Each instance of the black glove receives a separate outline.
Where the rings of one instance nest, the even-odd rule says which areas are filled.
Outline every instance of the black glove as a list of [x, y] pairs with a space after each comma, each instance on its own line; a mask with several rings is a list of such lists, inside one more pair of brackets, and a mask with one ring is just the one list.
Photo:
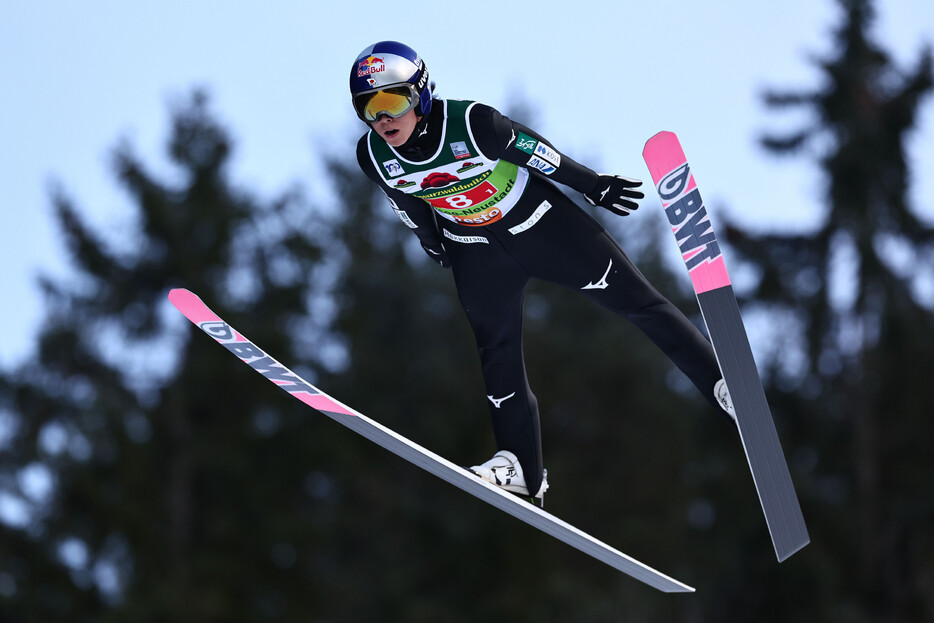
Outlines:
[[440, 242], [430, 244], [420, 240], [421, 245], [430, 258], [444, 268], [451, 268], [451, 263], [443, 246]]
[[621, 216], [625, 216], [639, 207], [636, 200], [644, 198], [644, 194], [640, 191], [634, 189], [642, 185], [642, 181], [618, 176], [600, 174], [596, 186], [583, 196], [591, 205], [603, 207]]

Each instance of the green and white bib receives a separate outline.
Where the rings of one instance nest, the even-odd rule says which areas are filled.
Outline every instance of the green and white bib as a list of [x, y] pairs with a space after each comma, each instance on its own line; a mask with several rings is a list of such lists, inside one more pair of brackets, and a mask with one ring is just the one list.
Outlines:
[[515, 206], [528, 183], [529, 175], [527, 169], [503, 160], [488, 160], [477, 148], [467, 120], [474, 102], [459, 100], [444, 100], [444, 124], [441, 143], [436, 153], [425, 162], [413, 162], [404, 158], [371, 130], [368, 136], [369, 154], [377, 170], [389, 186], [424, 200], [446, 219], [466, 226], [483, 226], [499, 220]]

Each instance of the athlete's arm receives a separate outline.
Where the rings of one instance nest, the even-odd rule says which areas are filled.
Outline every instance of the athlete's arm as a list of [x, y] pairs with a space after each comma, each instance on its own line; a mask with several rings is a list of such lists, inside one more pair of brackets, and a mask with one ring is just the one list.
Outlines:
[[422, 247], [431, 258], [443, 267], [449, 267], [450, 263], [447, 256], [432, 209], [425, 201], [388, 186], [375, 168], [369, 154], [366, 142], [368, 137], [364, 135], [358, 143], [356, 153], [358, 164], [363, 172], [385, 193], [393, 210], [418, 238]]
[[[587, 192], [596, 185], [598, 175], [592, 170], [561, 153], [538, 133], [524, 125], [508, 118], [490, 106], [478, 103], [471, 107], [469, 121], [477, 146], [485, 156], [491, 159], [502, 159], [544, 174], [551, 180], [564, 184], [580, 192]], [[542, 144], [537, 155], [534, 150], [538, 143]]]
[[471, 108], [469, 121], [477, 146], [484, 155], [492, 159], [502, 159], [527, 168], [581, 192], [592, 205], [598, 205], [623, 216], [639, 206], [635, 201], [644, 197], [643, 192], [634, 189], [641, 185], [640, 181], [618, 176], [598, 174], [559, 151], [539, 134], [526, 126], [510, 119], [491, 107], [477, 103]]

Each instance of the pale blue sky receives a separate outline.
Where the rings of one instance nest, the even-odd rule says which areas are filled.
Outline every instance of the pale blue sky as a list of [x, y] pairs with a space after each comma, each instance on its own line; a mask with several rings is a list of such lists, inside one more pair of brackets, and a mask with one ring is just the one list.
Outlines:
[[[118, 189], [109, 166], [109, 154], [118, 141], [126, 138], [156, 171], [171, 176], [164, 153], [170, 104], [202, 84], [212, 92], [212, 109], [237, 139], [232, 181], [267, 198], [298, 182], [317, 196], [321, 157], [327, 149], [347, 152], [363, 128], [348, 106], [347, 75], [358, 50], [379, 39], [400, 39], [420, 51], [442, 96], [479, 100], [503, 109], [519, 93], [540, 112], [537, 128], [557, 146], [597, 170], [650, 179], [640, 156], [644, 141], [662, 129], [678, 132], [708, 205], [722, 206], [748, 225], [764, 229], [807, 228], [821, 211], [820, 179], [810, 162], [773, 159], [760, 150], [755, 139], [763, 130], [796, 127], [803, 119], [767, 111], [759, 98], [764, 87], [815, 87], [818, 74], [807, 58], [830, 52], [830, 31], [840, 16], [832, 0], [790, 0], [782, 2], [656, 0], [640, 2], [553, 1], [511, 3], [476, 0], [458, 9], [451, 3], [406, 2], [395, 6], [273, 0], [260, 3], [164, 0], [157, 3], [0, 0], [0, 260], [3, 266], [0, 365], [11, 365], [29, 353], [43, 313], [35, 282], [38, 272], [66, 275], [62, 243], [51, 217], [48, 183], [57, 180], [91, 223], [124, 239], [133, 229], [133, 205]], [[901, 64], [914, 61], [923, 41], [934, 43], [933, 0], [882, 0], [875, 33]], [[934, 219], [934, 101], [928, 99], [910, 149], [916, 178], [911, 194], [919, 213]]]

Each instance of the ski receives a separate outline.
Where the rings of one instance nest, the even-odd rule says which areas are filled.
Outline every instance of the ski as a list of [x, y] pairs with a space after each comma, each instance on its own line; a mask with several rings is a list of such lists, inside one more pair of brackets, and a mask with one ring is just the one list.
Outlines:
[[694, 592], [693, 588], [657, 571], [524, 500], [489, 483], [451, 462], [345, 405], [309, 383], [271, 357], [225, 322], [202, 302], [198, 296], [185, 289], [172, 289], [168, 296], [171, 303], [195, 325], [267, 379], [307, 405], [402, 458], [553, 537], [610, 566], [662, 592]]
[[643, 153], [689, 274], [724, 379], [733, 402], [740, 436], [778, 560], [783, 561], [809, 543], [808, 533], [748, 340], [731, 282], [715, 234], [679, 140], [673, 132], [660, 132], [647, 141]]

